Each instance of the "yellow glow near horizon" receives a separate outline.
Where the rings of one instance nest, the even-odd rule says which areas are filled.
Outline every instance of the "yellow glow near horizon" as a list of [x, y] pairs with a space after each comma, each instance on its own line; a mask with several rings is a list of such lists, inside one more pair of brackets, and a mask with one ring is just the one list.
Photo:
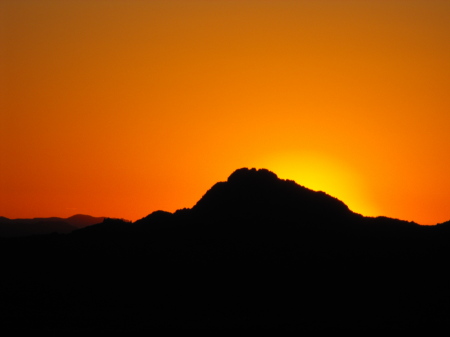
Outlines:
[[267, 159], [266, 164], [271, 170], [277, 174], [279, 178], [293, 180], [298, 184], [316, 191], [322, 191], [344, 202], [352, 211], [368, 216], [378, 216], [379, 214], [376, 207], [365, 192], [364, 183], [360, 175], [340, 161], [332, 157], [317, 153], [304, 153], [300, 154], [287, 154], [277, 155]]

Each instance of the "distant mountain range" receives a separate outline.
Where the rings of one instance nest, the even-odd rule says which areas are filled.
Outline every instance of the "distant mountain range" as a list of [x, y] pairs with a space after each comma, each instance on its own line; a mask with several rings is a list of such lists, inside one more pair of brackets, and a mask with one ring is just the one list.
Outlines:
[[313, 191], [288, 180], [281, 180], [271, 171], [242, 168], [232, 173], [226, 181], [216, 183], [191, 209], [182, 209], [173, 213], [157, 211], [135, 222], [107, 218], [91, 220], [96, 223], [62, 234], [0, 238], [3, 277], [0, 281], [0, 323], [4, 326], [76, 331], [112, 329], [118, 331], [169, 329], [259, 329], [324, 330], [355, 329], [374, 330], [450, 328], [450, 276], [446, 269], [450, 256], [450, 222], [434, 226], [421, 226], [415, 223], [384, 217], [365, 217], [350, 211], [343, 202], [323, 192]]
[[61, 218], [57, 217], [43, 218], [19, 219], [9, 219], [5, 217], [0, 217], [0, 237], [10, 237], [49, 234], [54, 233], [69, 233], [75, 230], [99, 223], [103, 221], [105, 217], [94, 217], [87, 215], [78, 214], [67, 218]]

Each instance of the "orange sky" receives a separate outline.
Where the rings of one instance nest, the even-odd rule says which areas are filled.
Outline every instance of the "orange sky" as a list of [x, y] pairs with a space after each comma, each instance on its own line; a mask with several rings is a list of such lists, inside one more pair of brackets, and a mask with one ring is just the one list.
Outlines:
[[69, 216], [78, 213], [136, 220], [158, 209], [170, 211], [191, 206], [216, 182], [225, 180], [235, 169], [242, 167], [266, 168], [310, 188], [322, 190], [344, 201], [352, 210], [365, 215], [381, 215], [429, 224], [450, 220], [450, 1], [417, 1], [263, 1], [181, 1], [67, 1], [1, 0], [0, 8], [0, 215], [12, 218], [25, 217]]

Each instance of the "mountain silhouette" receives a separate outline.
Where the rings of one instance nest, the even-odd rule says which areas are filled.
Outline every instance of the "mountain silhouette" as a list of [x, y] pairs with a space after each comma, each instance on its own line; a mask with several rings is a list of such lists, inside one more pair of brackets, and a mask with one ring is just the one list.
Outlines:
[[193, 207], [174, 212], [156, 211], [133, 223], [119, 219], [104, 218], [103, 222], [75, 230], [70, 233], [0, 239], [0, 253], [8, 258], [3, 265], [4, 275], [0, 285], [1, 305], [0, 317], [4, 326], [68, 330], [100, 330], [111, 329], [125, 331], [148, 329], [291, 329], [296, 330], [337, 329], [393, 329], [446, 328], [450, 327], [450, 278], [445, 267], [450, 257], [448, 223], [437, 226], [420, 226], [415, 223], [383, 217], [371, 218], [354, 213], [341, 201], [323, 192], [312, 191], [292, 181], [280, 179], [271, 171], [242, 168], [232, 173], [226, 181], [215, 183]]
[[87, 215], [78, 214], [67, 218], [61, 218], [57, 217], [43, 218], [19, 219], [9, 219], [5, 217], [0, 217], [0, 237], [11, 237], [48, 234], [55, 233], [69, 233], [74, 230], [102, 222], [104, 218], [102, 217], [94, 217]]
[[[268, 235], [267, 242], [277, 239], [285, 241], [292, 241], [290, 245], [296, 245], [297, 238], [308, 237], [311, 243], [315, 240], [322, 241], [326, 238], [333, 239], [337, 235], [349, 236], [374, 237], [388, 231], [390, 236], [417, 236], [422, 228], [415, 223], [384, 217], [370, 218], [353, 212], [341, 201], [321, 191], [317, 192], [299, 185], [293, 181], [279, 179], [276, 174], [265, 169], [252, 169], [242, 168], [233, 172], [225, 182], [218, 182], [190, 209], [183, 209], [172, 213], [157, 211], [135, 222], [133, 226], [149, 232], [157, 230], [160, 234], [165, 231], [170, 232], [170, 242], [175, 243], [177, 235], [181, 235], [179, 244], [189, 241], [218, 237], [222, 240], [228, 239], [260, 236], [260, 242], [265, 240], [261, 236]], [[167, 241], [167, 246], [172, 245]]]
[[227, 182], [218, 183], [209, 190], [193, 208], [194, 213], [215, 217], [216, 221], [225, 220], [229, 221], [249, 219], [257, 220], [280, 219], [287, 220], [300, 217], [309, 221], [320, 222], [337, 218], [349, 218], [352, 214], [344, 203], [322, 192], [316, 192], [300, 186], [293, 181], [281, 180], [273, 173], [264, 169], [259, 170], [253, 169], [239, 169], [229, 176]]

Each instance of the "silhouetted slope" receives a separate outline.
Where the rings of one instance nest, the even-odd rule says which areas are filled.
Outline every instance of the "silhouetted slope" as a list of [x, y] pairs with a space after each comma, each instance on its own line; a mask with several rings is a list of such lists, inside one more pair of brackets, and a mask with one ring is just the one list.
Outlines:
[[446, 227], [450, 228], [450, 220], [439, 224], [437, 224], [438, 227], [443, 228], [448, 228]]
[[0, 283], [0, 315], [3, 325], [31, 326], [43, 328], [117, 330], [184, 328], [210, 328], [217, 329], [268, 328], [301, 330], [350, 328], [375, 329], [450, 327], [450, 278], [445, 267], [450, 258], [449, 235], [444, 226], [424, 227], [404, 221], [382, 217], [369, 218], [353, 213], [340, 201], [322, 192], [314, 192], [291, 181], [280, 180], [268, 170], [238, 169], [224, 182], [217, 183], [191, 208], [172, 213], [157, 211], [134, 223], [116, 219], [106, 219], [101, 223], [74, 231], [70, 234], [8, 239], [0, 239], [0, 253], [4, 256], [14, 256], [2, 265], [5, 276]]

